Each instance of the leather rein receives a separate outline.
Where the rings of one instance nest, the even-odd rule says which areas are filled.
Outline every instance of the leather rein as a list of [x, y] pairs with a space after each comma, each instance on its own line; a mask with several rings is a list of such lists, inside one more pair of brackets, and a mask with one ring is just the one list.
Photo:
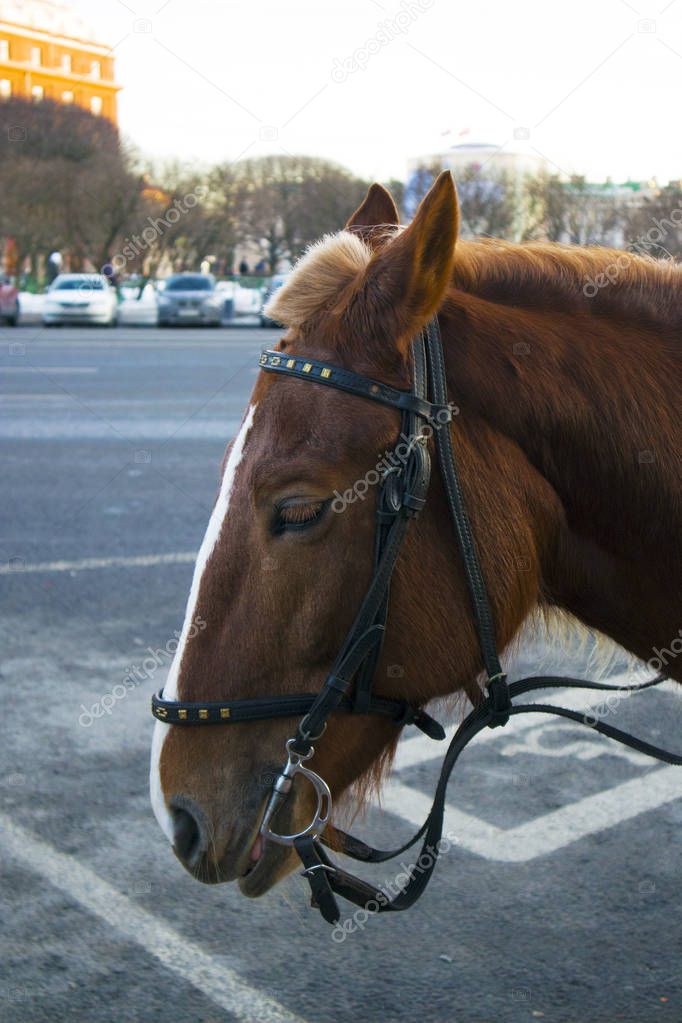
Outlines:
[[[482, 729], [504, 726], [512, 715], [531, 713], [556, 715], [584, 725], [639, 752], [669, 764], [682, 765], [682, 758], [582, 713], [550, 704], [513, 702], [516, 697], [541, 689], [566, 687], [602, 691], [637, 692], [665, 681], [663, 673], [639, 685], [618, 686], [559, 676], [532, 676], [508, 683], [500, 664], [492, 612], [469, 520], [452, 445], [444, 357], [438, 321], [435, 317], [412, 342], [412, 384], [407, 392], [331, 364], [271, 350], [264, 351], [259, 362], [261, 370], [329, 386], [401, 411], [401, 440], [388, 461], [377, 498], [373, 577], [347, 636], [321, 691], [315, 694], [281, 695], [241, 700], [198, 702], [164, 700], [162, 691], [152, 697], [152, 714], [163, 723], [184, 726], [223, 724], [301, 716], [295, 735], [286, 744], [287, 760], [273, 786], [259, 830], [264, 840], [295, 847], [311, 888], [312, 904], [331, 925], [340, 920], [337, 895], [369, 912], [402, 911], [413, 905], [426, 887], [437, 862], [441, 838], [448, 781], [460, 753]], [[430, 474], [429, 435], [433, 438], [459, 553], [462, 560], [485, 671], [484, 696], [456, 730], [445, 755], [431, 810], [421, 828], [405, 845], [393, 850], [378, 850], [336, 828], [328, 839], [324, 833], [331, 817], [332, 797], [326, 781], [306, 766], [333, 713], [372, 714], [391, 719], [398, 728], [411, 723], [435, 740], [445, 739], [445, 729], [425, 711], [404, 701], [374, 695], [373, 680], [382, 649], [388, 613], [390, 581], [408, 525], [425, 506]], [[422, 839], [422, 848], [404, 886], [393, 896], [340, 868], [324, 848], [333, 848], [360, 862], [380, 863], [401, 855]], [[275, 816], [288, 795], [298, 774], [312, 785], [318, 800], [312, 823], [296, 834], [283, 835], [273, 830]]]

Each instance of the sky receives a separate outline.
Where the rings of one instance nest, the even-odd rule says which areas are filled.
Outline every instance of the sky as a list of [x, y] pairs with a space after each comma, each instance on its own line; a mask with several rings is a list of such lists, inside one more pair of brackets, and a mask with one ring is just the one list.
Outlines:
[[269, 153], [304, 153], [332, 159], [371, 179], [405, 178], [408, 158], [437, 152], [461, 142], [482, 141], [541, 154], [556, 172], [586, 174], [591, 180], [667, 180], [682, 177], [682, 145], [678, 118], [682, 79], [682, 0], [470, 0], [466, 3], [438, 0], [226, 0], [71, 0], [71, 4], [113, 48], [120, 84], [119, 116], [121, 129], [148, 157], [210, 163]]

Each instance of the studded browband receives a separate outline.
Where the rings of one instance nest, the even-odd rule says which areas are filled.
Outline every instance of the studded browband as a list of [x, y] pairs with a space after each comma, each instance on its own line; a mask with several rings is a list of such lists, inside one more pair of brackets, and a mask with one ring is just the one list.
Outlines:
[[311, 380], [397, 409], [405, 413], [410, 412], [430, 422], [437, 422], [439, 425], [450, 421], [452, 417], [449, 405], [434, 403], [409, 391], [398, 389], [369, 377], [360, 375], [336, 365], [331, 365], [318, 360], [289, 356], [273, 350], [264, 350], [260, 356], [259, 365], [265, 371]]

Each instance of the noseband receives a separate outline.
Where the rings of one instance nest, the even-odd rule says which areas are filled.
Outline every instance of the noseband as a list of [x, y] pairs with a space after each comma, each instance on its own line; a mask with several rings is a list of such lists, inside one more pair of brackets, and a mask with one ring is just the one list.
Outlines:
[[[682, 757], [652, 746], [613, 727], [569, 709], [537, 703], [513, 704], [513, 697], [540, 689], [563, 687], [636, 692], [664, 681], [663, 674], [640, 685], [621, 687], [556, 676], [529, 677], [508, 684], [499, 659], [493, 618], [464, 500], [452, 445], [443, 349], [437, 319], [412, 341], [412, 388], [407, 392], [327, 363], [268, 350], [259, 357], [261, 370], [327, 386], [401, 411], [401, 438], [387, 461], [377, 498], [373, 576], [353, 623], [320, 693], [201, 703], [165, 700], [161, 692], [152, 698], [152, 715], [166, 724], [182, 725], [229, 724], [302, 715], [294, 736], [286, 743], [287, 761], [274, 783], [260, 828], [264, 840], [295, 847], [312, 891], [312, 903], [330, 924], [340, 920], [336, 894], [371, 912], [401, 911], [410, 907], [424, 891], [436, 864], [441, 837], [448, 780], [460, 753], [481, 730], [506, 725], [511, 715], [522, 713], [554, 714], [585, 725], [636, 750], [670, 764], [682, 765]], [[390, 581], [410, 519], [416, 518], [425, 505], [430, 477], [429, 437], [433, 437], [448, 506], [469, 592], [486, 677], [481, 701], [459, 726], [445, 756], [431, 811], [422, 827], [405, 846], [389, 851], [377, 850], [337, 829], [328, 841], [323, 834], [331, 815], [332, 797], [326, 781], [303, 764], [311, 758], [332, 713], [369, 714], [390, 718], [398, 728], [411, 723], [435, 740], [445, 739], [445, 729], [419, 706], [373, 694], [373, 680], [382, 649], [388, 613]], [[322, 845], [333, 846], [357, 861], [380, 863], [403, 854], [422, 838], [422, 849], [405, 885], [392, 897], [334, 864]], [[286, 800], [297, 775], [312, 785], [318, 802], [310, 825], [293, 835], [273, 831], [275, 815]]]

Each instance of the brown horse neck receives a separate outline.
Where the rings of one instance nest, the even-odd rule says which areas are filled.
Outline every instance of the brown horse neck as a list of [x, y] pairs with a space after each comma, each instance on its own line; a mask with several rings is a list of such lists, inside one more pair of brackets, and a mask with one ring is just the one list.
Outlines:
[[543, 587], [548, 597], [646, 659], [656, 643], [666, 643], [679, 629], [682, 493], [678, 469], [682, 440], [682, 427], [675, 412], [681, 385], [679, 356], [671, 339], [644, 327], [579, 312], [550, 313], [544, 310], [503, 306], [455, 290], [450, 293], [441, 314], [451, 394], [461, 410], [457, 427], [467, 431], [467, 418], [480, 418], [519, 447], [528, 463], [551, 487], [561, 508], [555, 542], [543, 566]]

